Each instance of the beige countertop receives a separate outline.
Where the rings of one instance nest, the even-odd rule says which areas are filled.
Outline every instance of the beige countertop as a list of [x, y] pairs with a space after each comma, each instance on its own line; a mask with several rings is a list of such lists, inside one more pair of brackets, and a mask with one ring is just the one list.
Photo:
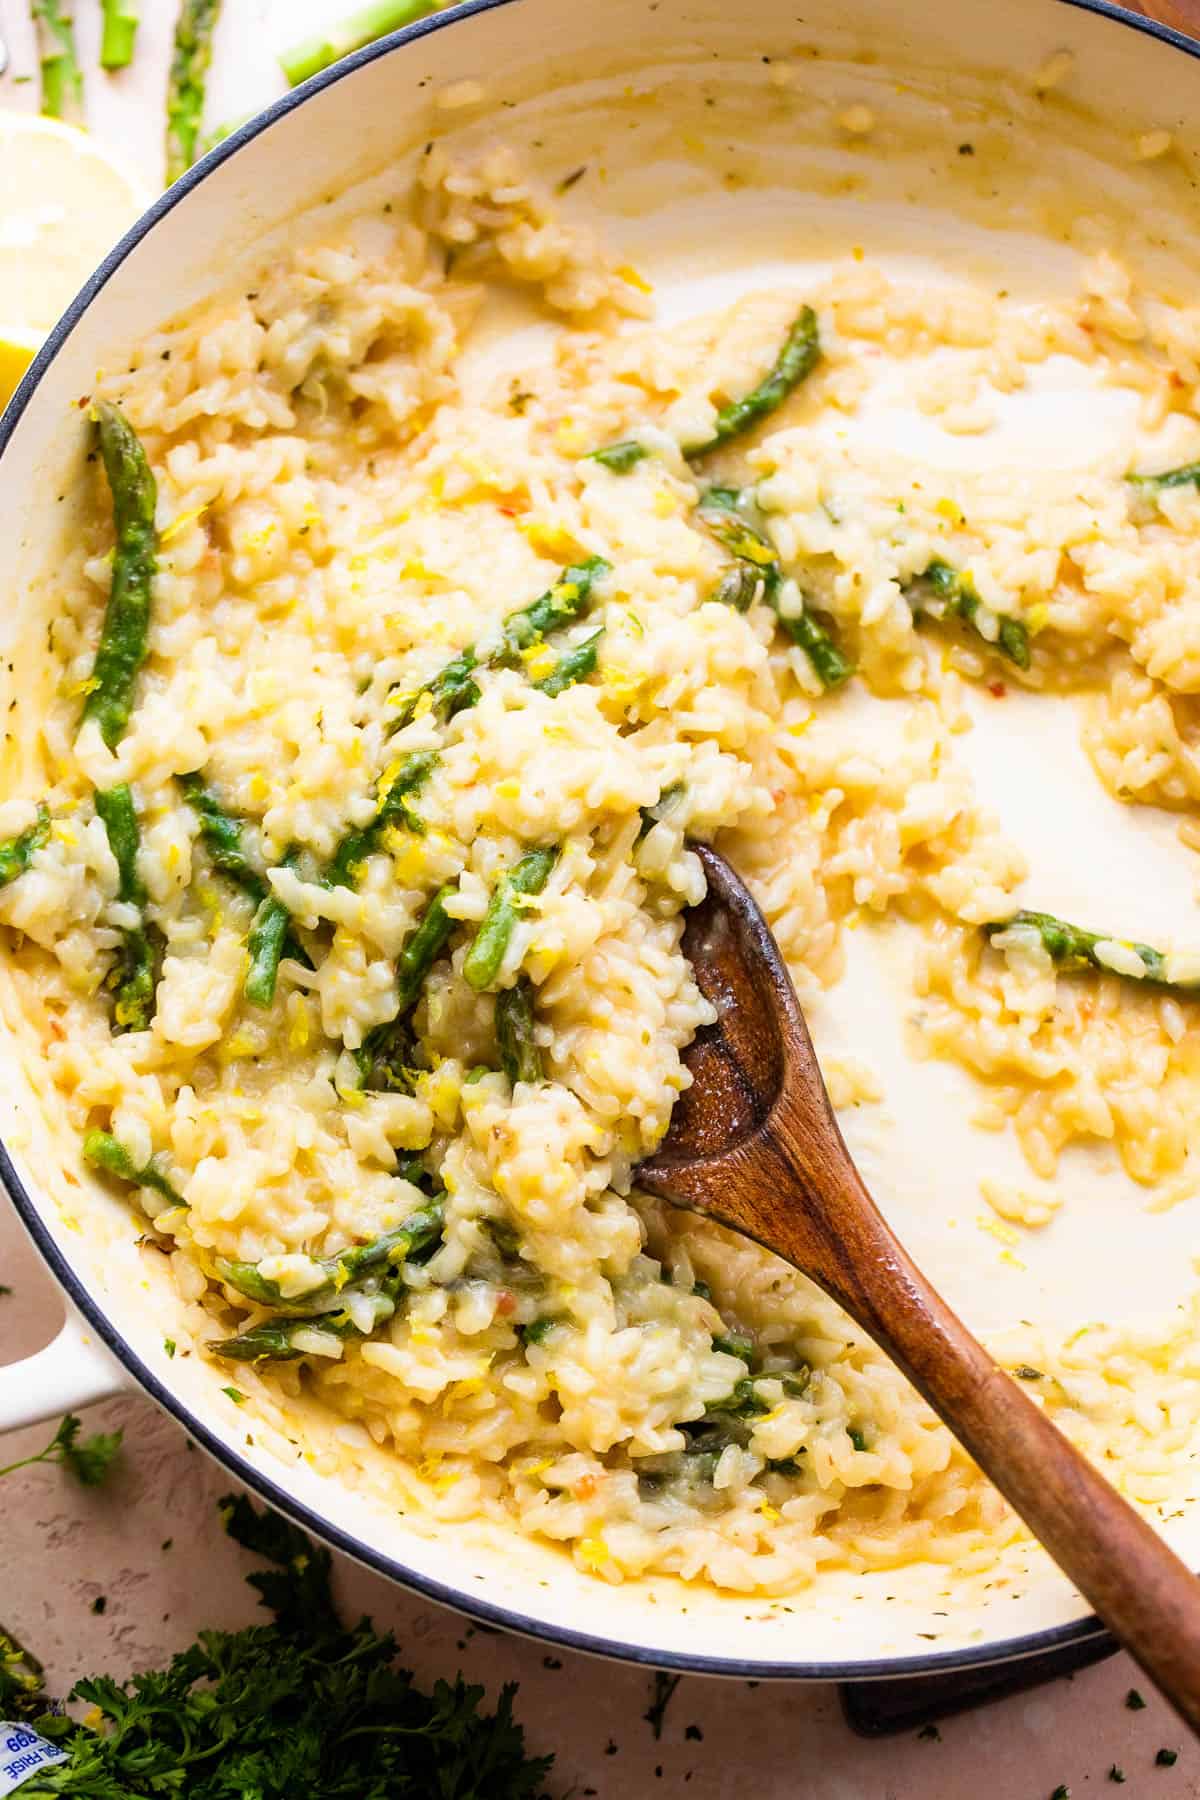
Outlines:
[[[1073, 1799], [1110, 1792], [1112, 1765], [1124, 1769], [1129, 1800], [1173, 1800], [1200, 1795], [1200, 1752], [1123, 1656], [1037, 1691], [945, 1722], [938, 1735], [863, 1742], [848, 1732], [834, 1687], [683, 1678], [672, 1699], [659, 1742], [644, 1717], [654, 1689], [651, 1673], [551, 1649], [519, 1637], [476, 1630], [463, 1620], [338, 1558], [337, 1590], [348, 1612], [367, 1611], [397, 1632], [403, 1658], [425, 1683], [461, 1670], [494, 1693], [504, 1680], [520, 1682], [518, 1710], [533, 1748], [557, 1752], [552, 1791], [577, 1796], [681, 1795], [706, 1800], [751, 1794], [758, 1800], [1049, 1800], [1062, 1783]], [[254, 1597], [242, 1580], [250, 1561], [223, 1535], [214, 1502], [233, 1484], [149, 1401], [128, 1397], [90, 1412], [87, 1429], [123, 1427], [126, 1452], [108, 1485], [88, 1492], [58, 1468], [32, 1468], [4, 1478], [0, 1557], [4, 1588], [0, 1618], [44, 1658], [54, 1693], [88, 1672], [120, 1674], [164, 1660], [206, 1626], [236, 1626], [255, 1617]], [[271, 53], [322, 19], [344, 13], [347, 0], [227, 0], [209, 119], [236, 117], [282, 88]], [[175, 0], [144, 0], [143, 40], [135, 69], [89, 91], [94, 124], [132, 153], [154, 181], [161, 134], [161, 92]], [[12, 1361], [50, 1340], [61, 1318], [60, 1299], [6, 1203], [0, 1199], [0, 1280], [14, 1291], [0, 1299], [0, 1360]], [[13, 53], [10, 76], [0, 82], [0, 105], [36, 105], [36, 85], [18, 81], [34, 64], [25, 0], [0, 0], [0, 25]], [[0, 1464], [40, 1448], [53, 1428], [39, 1427], [6, 1438]], [[90, 34], [99, 8], [79, 5], [85, 60], [94, 69]], [[1147, 1695], [1147, 1708], [1134, 1713], [1123, 1702], [1135, 1682]], [[1155, 1767], [1156, 1750], [1165, 1746], [1181, 1751], [1173, 1768]]]

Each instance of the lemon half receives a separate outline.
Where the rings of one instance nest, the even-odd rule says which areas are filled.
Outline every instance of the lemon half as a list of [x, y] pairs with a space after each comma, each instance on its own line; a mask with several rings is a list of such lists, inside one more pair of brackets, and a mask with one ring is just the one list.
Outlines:
[[143, 181], [117, 155], [82, 130], [62, 122], [22, 112], [0, 111], [0, 410], [4, 406], [43, 339], [85, 279], [148, 203]]

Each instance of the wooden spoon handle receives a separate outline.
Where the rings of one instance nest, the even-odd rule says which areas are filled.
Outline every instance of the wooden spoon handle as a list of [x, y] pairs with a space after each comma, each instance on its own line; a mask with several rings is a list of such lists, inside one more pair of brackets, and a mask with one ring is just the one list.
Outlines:
[[[1200, 1732], [1200, 1582], [1145, 1520], [1073, 1446], [1013, 1378], [998, 1366], [912, 1262], [881, 1218], [848, 1156], [826, 1164], [819, 1202], [813, 1196], [808, 1157], [793, 1158], [786, 1131], [773, 1137], [781, 1196], [789, 1183], [794, 1203], [774, 1210], [771, 1246], [812, 1274], [891, 1356], [1018, 1513], [1087, 1600], [1195, 1731]], [[854, 1219], [853, 1240], [844, 1244], [820, 1234], [820, 1217]], [[791, 1242], [785, 1219], [795, 1220]]]

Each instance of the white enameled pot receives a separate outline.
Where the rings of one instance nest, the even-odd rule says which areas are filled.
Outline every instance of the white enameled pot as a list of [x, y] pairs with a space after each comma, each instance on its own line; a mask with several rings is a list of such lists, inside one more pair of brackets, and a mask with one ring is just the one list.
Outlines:
[[[920, 0], [806, 0], [802, 18], [791, 0], [643, 0], [474, 0], [350, 58], [244, 126], [155, 204], [106, 261], [56, 328], [0, 422], [0, 681], [20, 696], [22, 652], [58, 534], [69, 531], [81, 491], [81, 400], [126, 346], [287, 242], [306, 208], [327, 204], [330, 220], [385, 191], [430, 137], [503, 130], [553, 167], [604, 170], [604, 179], [573, 186], [569, 202], [654, 275], [666, 313], [718, 300], [761, 270], [793, 272], [856, 228], [900, 254], [936, 255], [940, 215], [947, 255], [958, 240], [957, 173], [931, 179], [932, 158], [884, 196], [852, 130], [811, 133], [811, 117], [788, 129], [787, 93], [888, 113], [889, 96], [920, 96], [925, 129], [987, 115], [1020, 93], [1047, 170], [1073, 131], [1065, 102], [1031, 93], [1033, 72], [1065, 51], [1069, 98], [1110, 123], [1115, 186], [1129, 177], [1121, 148], [1143, 131], [1172, 130], [1179, 156], [1191, 154], [1200, 135], [1200, 65], [1192, 43], [1114, 8], [1062, 0], [1007, 0], [1003, 7]], [[71, 1187], [47, 1082], [11, 1030], [0, 1028], [0, 1178], [67, 1299], [68, 1323], [49, 1350], [0, 1372], [0, 1428], [29, 1422], [125, 1388], [141, 1388], [244, 1483], [317, 1535], [397, 1581], [481, 1618], [583, 1649], [698, 1672], [829, 1680], [924, 1672], [1025, 1656], [1098, 1630], [1077, 1596], [1036, 1550], [1020, 1549], [992, 1584], [928, 1560], [873, 1576], [833, 1571], [793, 1596], [751, 1598], [665, 1580], [606, 1585], [543, 1545], [460, 1525], [431, 1532], [308, 1465], [247, 1442], [247, 1419], [223, 1396], [219, 1370], [166, 1355], [163, 1324], [173, 1303], [131, 1251], [137, 1221], [111, 1194]], [[1028, 1296], [1004, 1292], [978, 1245], [945, 1230], [978, 1148], [949, 1118], [967, 1110], [962, 1084], [945, 1068], [924, 1080], [886, 1145], [855, 1142], [916, 1253], [976, 1326], [1035, 1311], [1052, 1292], [1061, 1311], [1105, 1317], [1165, 1286], [1182, 1292], [1191, 1232], [1179, 1212], [1140, 1218], [1118, 1259], [1096, 1251], [1129, 1196], [1096, 1178], [1105, 1228], [1066, 1225], [1035, 1253]], [[879, 984], [852, 968], [843, 996], [823, 1001], [815, 1025], [831, 1044], [858, 1022], [899, 1084], [909, 1079]], [[1036, 855], [1052, 860], [1063, 834], [1036, 798], [1053, 757], [1041, 753], [1007, 779], [1024, 782]], [[1173, 854], [1153, 833], [1105, 866], [1108, 881], [1144, 892], [1147, 860]], [[541, 327], [514, 315], [479, 362], [538, 354]], [[748, 82], [763, 85], [761, 144], [745, 147]], [[1084, 191], [1104, 166], [1095, 141], [1071, 149]], [[1179, 1548], [1200, 1566], [1200, 1515], [1171, 1526]], [[1040, 255], [1035, 234], [1006, 239], [1017, 263]], [[1184, 879], [1154, 880], [1153, 907]]]

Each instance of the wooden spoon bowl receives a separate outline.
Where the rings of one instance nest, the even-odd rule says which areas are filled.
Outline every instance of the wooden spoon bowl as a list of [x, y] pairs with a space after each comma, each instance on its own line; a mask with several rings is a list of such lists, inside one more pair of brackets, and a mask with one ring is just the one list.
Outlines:
[[684, 1058], [694, 1080], [678, 1101], [666, 1139], [637, 1172], [637, 1186], [748, 1236], [802, 1270], [838, 1302], [894, 1360], [1027, 1524], [1068, 1577], [1195, 1731], [1200, 1731], [1200, 1583], [1153, 1529], [1084, 1458], [1011, 1377], [997, 1365], [920, 1272], [885, 1223], [850, 1157], [833, 1113], [797, 996], [772, 934], [749, 891], [722, 857], [708, 846], [694, 846], [707, 872], [708, 895], [688, 916], [682, 944], [703, 994], [717, 1008], [717, 1021], [699, 1033]]

